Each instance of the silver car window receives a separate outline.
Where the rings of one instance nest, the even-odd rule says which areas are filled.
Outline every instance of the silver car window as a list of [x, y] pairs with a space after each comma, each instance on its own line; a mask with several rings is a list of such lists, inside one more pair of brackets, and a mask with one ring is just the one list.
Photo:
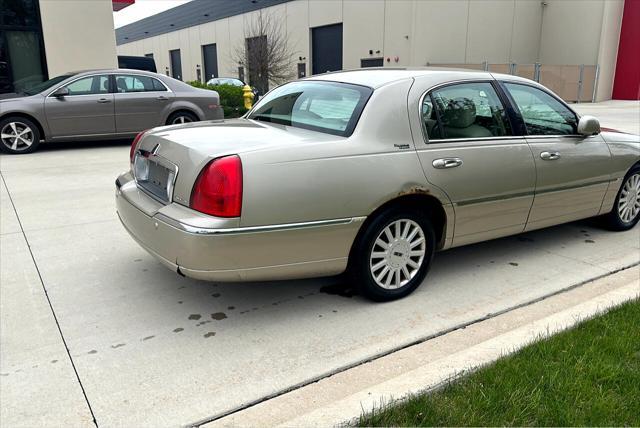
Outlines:
[[430, 140], [470, 138], [484, 138], [498, 136], [512, 136], [512, 129], [504, 106], [491, 83], [487, 82], [457, 83], [434, 90], [424, 98], [422, 108], [422, 119], [424, 123], [424, 127]]
[[521, 114], [527, 130], [527, 135], [568, 135], [577, 134], [577, 120], [576, 115], [559, 101], [549, 94], [542, 90], [526, 85], [521, 84], [505, 83], [505, 85]]
[[254, 108], [248, 118], [318, 131], [335, 135], [349, 136], [353, 131], [363, 108], [372, 92], [372, 88], [356, 85], [333, 82], [301, 81], [283, 85], [269, 92]]
[[141, 92], [166, 91], [165, 86], [156, 79], [148, 76], [138, 75], [115, 75], [116, 85], [116, 90], [118, 93]]
[[97, 75], [78, 79], [65, 86], [69, 92], [68, 96], [81, 95], [103, 94], [109, 93], [109, 79], [107, 75]]

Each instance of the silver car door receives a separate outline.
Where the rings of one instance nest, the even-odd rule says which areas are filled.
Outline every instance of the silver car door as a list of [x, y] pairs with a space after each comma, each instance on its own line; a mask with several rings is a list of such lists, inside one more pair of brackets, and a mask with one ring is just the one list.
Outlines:
[[166, 124], [162, 122], [166, 117], [166, 113], [175, 95], [158, 79], [149, 76], [133, 74], [115, 74], [115, 112], [116, 132], [121, 133], [133, 133]]
[[523, 137], [513, 135], [512, 126], [503, 100], [490, 80], [457, 83], [438, 87], [430, 90], [417, 79], [412, 91], [419, 101], [414, 112], [419, 115], [418, 128], [413, 132], [418, 154], [428, 181], [446, 192], [454, 206], [455, 213], [454, 246], [523, 232], [532, 203], [535, 180], [535, 169], [531, 151]]
[[68, 90], [68, 95], [57, 97], [49, 93], [45, 100], [45, 114], [50, 130], [52, 138], [104, 135], [109, 135], [115, 132], [113, 95], [109, 90], [109, 76], [101, 74], [81, 77], [63, 86]]
[[536, 165], [537, 175], [535, 198], [526, 230], [530, 230], [597, 215], [600, 210], [610, 179], [610, 151], [600, 135], [588, 136], [577, 135], [577, 115], [562, 102], [551, 94], [540, 88], [521, 83], [505, 82], [504, 85], [521, 115], [527, 131], [527, 140], [532, 150]]

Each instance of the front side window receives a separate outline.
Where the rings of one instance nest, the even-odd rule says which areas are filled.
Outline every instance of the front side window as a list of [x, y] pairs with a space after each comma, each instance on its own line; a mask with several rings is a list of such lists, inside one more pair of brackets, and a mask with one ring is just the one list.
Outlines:
[[575, 114], [559, 101], [549, 94], [539, 89], [526, 85], [510, 83], [504, 83], [521, 114], [527, 130], [527, 135], [568, 135], [577, 134], [577, 118]]
[[429, 140], [469, 138], [481, 138], [497, 136], [508, 136], [512, 135], [511, 127], [505, 108], [490, 82], [479, 82], [477, 83], [464, 83], [451, 85], [433, 91], [424, 97], [422, 108], [422, 118]]
[[334, 135], [349, 136], [353, 131], [363, 108], [372, 92], [372, 88], [356, 85], [332, 82], [305, 81], [291, 83], [278, 87], [262, 98], [248, 117], [250, 119], [258, 120], [318, 131]]
[[105, 94], [109, 92], [109, 78], [105, 75], [101, 75], [99, 76], [92, 76], [79, 79], [65, 86], [67, 87], [70, 96], [77, 95]]
[[139, 92], [166, 91], [166, 88], [156, 79], [148, 76], [136, 75], [115, 75], [116, 83], [116, 88], [118, 93]]

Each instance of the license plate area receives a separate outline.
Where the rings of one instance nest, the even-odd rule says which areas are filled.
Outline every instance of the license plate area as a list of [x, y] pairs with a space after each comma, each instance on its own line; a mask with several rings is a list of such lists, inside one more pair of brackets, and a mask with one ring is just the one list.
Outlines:
[[159, 156], [141, 151], [135, 154], [133, 169], [134, 177], [139, 188], [157, 200], [164, 203], [170, 203], [172, 200], [174, 186], [177, 173], [177, 168], [174, 164]]

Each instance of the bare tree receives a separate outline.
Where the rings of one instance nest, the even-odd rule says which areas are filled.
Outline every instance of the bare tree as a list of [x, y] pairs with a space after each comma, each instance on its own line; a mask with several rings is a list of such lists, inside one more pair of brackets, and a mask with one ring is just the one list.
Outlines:
[[261, 9], [255, 18], [246, 23], [244, 30], [244, 39], [242, 45], [238, 45], [232, 52], [232, 60], [236, 63], [244, 66], [247, 73], [249, 83], [259, 89], [261, 93], [267, 92], [269, 84], [280, 84], [294, 77], [293, 66], [295, 51], [290, 41], [289, 35], [283, 25], [285, 20]]

